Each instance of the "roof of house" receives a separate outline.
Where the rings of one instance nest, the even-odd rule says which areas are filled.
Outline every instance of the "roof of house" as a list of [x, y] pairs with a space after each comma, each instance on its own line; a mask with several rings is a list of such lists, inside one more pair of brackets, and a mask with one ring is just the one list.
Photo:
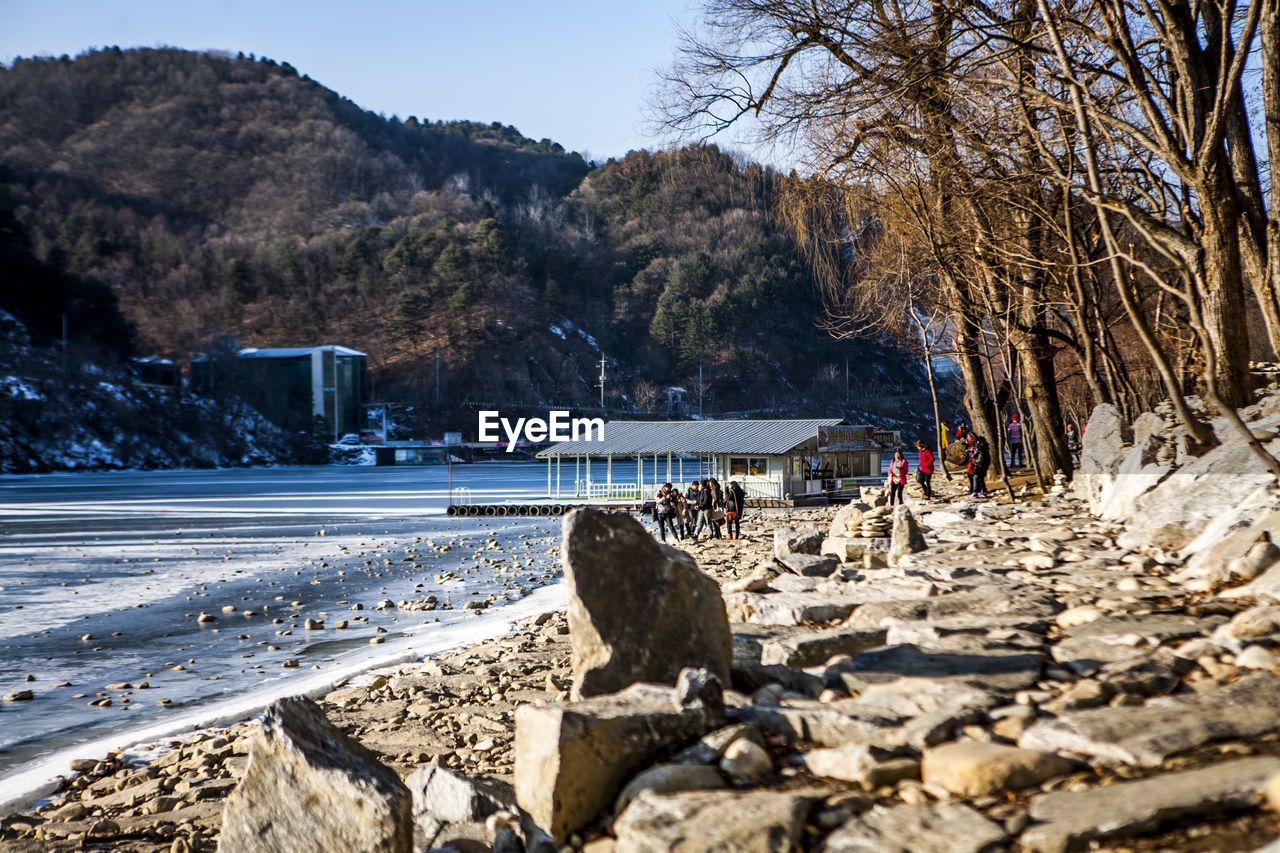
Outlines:
[[307, 356], [316, 351], [332, 350], [336, 355], [355, 356], [366, 356], [365, 353], [339, 345], [324, 345], [313, 347], [276, 348], [246, 348], [239, 351], [238, 356], [246, 358], [287, 358]]
[[590, 455], [598, 456], [607, 455], [624, 456], [662, 454], [706, 454], [723, 453], [771, 455], [787, 453], [810, 439], [816, 439], [819, 428], [844, 424], [840, 418], [804, 420], [644, 421], [611, 421], [605, 424], [603, 441], [578, 440], [557, 443], [540, 452], [539, 457]]

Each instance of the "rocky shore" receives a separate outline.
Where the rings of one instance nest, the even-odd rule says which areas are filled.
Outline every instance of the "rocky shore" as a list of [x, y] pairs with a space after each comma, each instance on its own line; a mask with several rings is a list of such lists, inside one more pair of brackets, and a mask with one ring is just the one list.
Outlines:
[[[86, 761], [50, 802], [0, 821], [0, 850], [404, 850], [742, 851], [1260, 850], [1280, 836], [1280, 552], [1280, 491], [1222, 424], [1213, 422], [1224, 444], [1200, 458], [1188, 457], [1173, 419], [1158, 411], [1129, 426], [1102, 406], [1088, 424], [1080, 477], [1044, 496], [974, 503], [943, 482], [943, 499], [890, 511], [874, 493], [849, 507], [752, 513], [743, 524], [746, 539], [664, 548], [633, 518], [584, 511], [566, 518], [561, 546], [571, 606], [521, 623], [511, 635], [338, 688], [319, 701], [285, 700], [261, 719], [191, 736], [144, 765]], [[1245, 415], [1272, 453], [1280, 452], [1280, 393], [1273, 392]]]

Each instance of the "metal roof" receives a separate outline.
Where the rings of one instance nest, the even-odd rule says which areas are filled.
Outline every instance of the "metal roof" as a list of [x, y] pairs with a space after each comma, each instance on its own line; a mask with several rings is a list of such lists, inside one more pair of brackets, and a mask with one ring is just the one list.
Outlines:
[[538, 453], [539, 457], [586, 455], [611, 455], [626, 456], [660, 454], [699, 454], [732, 453], [769, 455], [787, 453], [810, 439], [816, 439], [818, 428], [844, 424], [844, 420], [833, 418], [808, 420], [647, 421], [610, 421], [605, 424], [603, 441], [578, 440], [557, 443]]
[[336, 355], [351, 356], [363, 356], [367, 354], [339, 345], [324, 345], [313, 347], [279, 348], [248, 348], [240, 350], [238, 356], [245, 358], [286, 358], [308, 356], [315, 351], [332, 350]]

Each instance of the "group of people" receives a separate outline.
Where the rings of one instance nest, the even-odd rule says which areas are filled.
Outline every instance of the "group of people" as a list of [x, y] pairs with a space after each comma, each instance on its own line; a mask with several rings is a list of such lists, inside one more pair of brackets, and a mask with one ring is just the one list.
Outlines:
[[683, 494], [670, 483], [664, 483], [655, 494], [654, 512], [661, 540], [666, 543], [669, 529], [674, 540], [690, 538], [696, 541], [703, 530], [708, 530], [710, 539], [741, 539], [741, 520], [745, 507], [746, 493], [738, 482], [731, 482], [723, 490], [715, 478], [708, 478], [700, 481], [694, 480]]
[[[889, 490], [889, 505], [905, 503], [905, 492], [909, 471], [909, 463], [901, 450], [896, 450], [890, 463], [886, 483]], [[932, 477], [935, 471], [935, 455], [923, 441], [918, 440], [915, 445], [918, 455], [919, 465], [916, 477], [926, 500], [933, 500]]]

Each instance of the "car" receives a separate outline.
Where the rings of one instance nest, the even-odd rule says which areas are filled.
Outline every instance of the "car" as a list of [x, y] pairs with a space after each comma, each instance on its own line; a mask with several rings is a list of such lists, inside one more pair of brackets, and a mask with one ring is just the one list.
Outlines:
[[336, 443], [336, 444], [345, 446], [361, 444], [361, 437], [357, 434], [344, 434]]

